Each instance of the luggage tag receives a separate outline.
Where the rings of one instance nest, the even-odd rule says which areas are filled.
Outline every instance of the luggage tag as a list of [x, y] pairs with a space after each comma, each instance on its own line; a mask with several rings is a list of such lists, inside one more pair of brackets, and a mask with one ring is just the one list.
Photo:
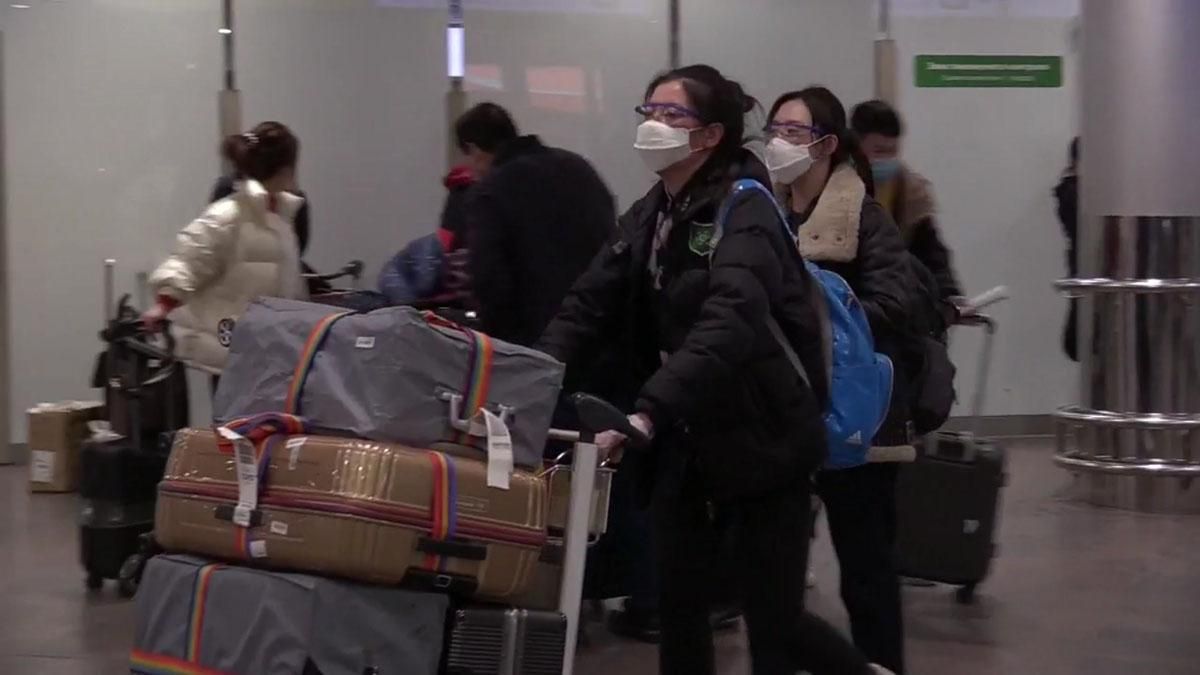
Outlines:
[[510, 431], [504, 420], [486, 408], [481, 408], [472, 419], [470, 434], [476, 436], [485, 436], [487, 440], [487, 487], [510, 490], [510, 481], [514, 468], [513, 448]]
[[251, 516], [257, 508], [258, 486], [258, 471], [254, 445], [250, 440], [225, 427], [218, 427], [218, 431], [223, 438], [233, 444], [236, 473], [238, 484], [238, 503], [232, 514], [232, 522], [244, 528], [251, 527]]
[[301, 449], [307, 441], [307, 437], [292, 438], [287, 440], [285, 447], [288, 451], [288, 470], [291, 471], [295, 470], [298, 464]]

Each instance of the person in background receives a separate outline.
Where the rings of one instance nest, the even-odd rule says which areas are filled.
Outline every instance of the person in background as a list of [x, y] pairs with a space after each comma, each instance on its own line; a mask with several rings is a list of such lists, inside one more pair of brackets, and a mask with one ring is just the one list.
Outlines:
[[934, 275], [942, 302], [957, 304], [962, 293], [952, 265], [950, 252], [942, 240], [936, 220], [936, 206], [930, 182], [900, 159], [903, 124], [898, 112], [889, 103], [879, 100], [871, 100], [855, 106], [850, 117], [851, 127], [860, 142], [864, 155], [869, 161], [875, 189], [875, 197], [890, 215], [898, 227], [908, 249]]
[[457, 166], [452, 169], [442, 181], [448, 191], [441, 215], [439, 228], [433, 233], [418, 238], [409, 243], [382, 267], [378, 281], [379, 289], [390, 303], [398, 305], [411, 304], [436, 305], [438, 309], [463, 309], [469, 302], [469, 275], [466, 271], [467, 206], [470, 189], [476, 180], [468, 166]]
[[[754, 104], [739, 86], [711, 67], [698, 64], [657, 75], [645, 90], [634, 147], [660, 180], [620, 218], [617, 240], [603, 249], [565, 301], [536, 347], [567, 364], [568, 372], [588, 362], [601, 349], [618, 349], [622, 371], [632, 374], [636, 393], [630, 423], [652, 438], [653, 448], [638, 454], [647, 461], [640, 485], [644, 498], [652, 503], [659, 568], [661, 627], [660, 672], [666, 675], [714, 675], [715, 669], [710, 609], [719, 522], [733, 535], [754, 674], [775, 675], [807, 670], [815, 674], [862, 675], [877, 671], [832, 628], [804, 610], [811, 476], [825, 452], [822, 400], [828, 395], [822, 379], [810, 388], [771, 331], [772, 318], [808, 372], [825, 372], [819, 309], [812, 295], [815, 283], [800, 264], [769, 196], [752, 196], [731, 210], [719, 239], [713, 235], [718, 210], [739, 178], [769, 181], [765, 168], [743, 145], [744, 115]], [[596, 439], [604, 454], [615, 458], [624, 437], [608, 431]]]
[[[1054, 192], [1057, 203], [1057, 213], [1067, 242], [1066, 259], [1068, 274], [1072, 279], [1078, 276], [1077, 242], [1078, 210], [1078, 180], [1077, 169], [1080, 138], [1076, 137], [1070, 142], [1068, 164]], [[1070, 299], [1067, 319], [1063, 334], [1063, 350], [1072, 361], [1078, 361], [1077, 326], [1078, 299]]]
[[891, 409], [869, 452], [869, 463], [855, 468], [821, 471], [816, 478], [841, 572], [841, 594], [849, 616], [855, 644], [872, 660], [900, 674], [903, 670], [903, 633], [899, 583], [893, 560], [896, 523], [896, 482], [899, 462], [916, 458], [909, 417], [906, 366], [903, 345], [909, 302], [907, 290], [915, 284], [899, 230], [885, 209], [872, 196], [870, 166], [847, 127], [845, 111], [837, 97], [822, 86], [782, 94], [769, 111], [767, 162], [784, 208], [797, 235], [801, 254], [808, 260], [845, 278], [861, 303], [870, 323], [877, 350], [892, 357], [895, 375]]
[[493, 103], [481, 103], [468, 110], [455, 123], [456, 142], [478, 180], [466, 207], [468, 262], [472, 293], [483, 331], [497, 338], [522, 345], [531, 345], [542, 333], [574, 283], [614, 231], [616, 219], [614, 198], [594, 168], [578, 154], [544, 145], [535, 135], [520, 136], [508, 111]]
[[224, 141], [222, 151], [241, 177], [233, 193], [209, 205], [204, 213], [180, 232], [174, 252], [150, 275], [149, 283], [157, 303], [143, 314], [144, 323], [157, 328], [169, 314], [177, 340], [177, 355], [197, 367], [219, 375], [227, 355], [229, 330], [251, 301], [260, 296], [303, 298], [308, 296], [301, 276], [300, 249], [294, 220], [304, 200], [295, 193], [299, 142], [290, 130], [279, 122], [263, 122], [247, 133], [231, 136]]

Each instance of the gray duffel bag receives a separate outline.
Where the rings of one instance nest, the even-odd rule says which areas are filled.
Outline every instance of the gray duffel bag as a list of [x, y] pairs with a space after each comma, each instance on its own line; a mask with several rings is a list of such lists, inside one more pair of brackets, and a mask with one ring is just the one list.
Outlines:
[[149, 560], [136, 597], [134, 645], [129, 672], [140, 675], [167, 673], [217, 673], [267, 675], [300, 675], [314, 671], [326, 675], [360, 675], [367, 672], [437, 675], [449, 602], [446, 595], [358, 584], [307, 575], [282, 573], [212, 563], [192, 556], [162, 554]]
[[[391, 307], [366, 313], [345, 313], [329, 306], [267, 297], [252, 303], [233, 328], [229, 354], [213, 404], [214, 419], [220, 423], [259, 413], [278, 412], [300, 415], [314, 430], [425, 447], [441, 442], [467, 443], [488, 449], [488, 427], [507, 429], [516, 466], [540, 467], [546, 439], [562, 383], [564, 366], [544, 353], [500, 341], [407, 307]], [[485, 420], [481, 407], [494, 415]]]

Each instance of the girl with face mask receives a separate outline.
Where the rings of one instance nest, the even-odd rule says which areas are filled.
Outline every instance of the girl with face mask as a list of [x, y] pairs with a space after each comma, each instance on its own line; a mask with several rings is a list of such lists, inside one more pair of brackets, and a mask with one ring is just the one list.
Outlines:
[[898, 462], [915, 459], [909, 421], [906, 363], [913, 362], [906, 350], [906, 326], [910, 306], [907, 291], [916, 284], [899, 229], [873, 196], [871, 166], [846, 128], [846, 114], [839, 100], [825, 88], [813, 87], [782, 95], [770, 109], [768, 129], [767, 162], [805, 258], [844, 277], [856, 293], [870, 321], [877, 349], [889, 355], [896, 366], [892, 403], [887, 419], [872, 444], [869, 464], [855, 468], [818, 473], [818, 491], [826, 507], [831, 536], [841, 567], [842, 596], [850, 617], [855, 643], [868, 657], [899, 673], [903, 668], [903, 634], [898, 580], [891, 561], [896, 520], [895, 490]]
[[[639, 453], [641, 493], [650, 504], [655, 527], [661, 621], [660, 672], [669, 675], [713, 675], [714, 655], [709, 613], [719, 539], [734, 541], [728, 555], [735, 559], [755, 675], [790, 675], [801, 669], [820, 674], [866, 675], [875, 671], [836, 631], [803, 610], [810, 512], [810, 477], [824, 455], [823, 381], [815, 392], [796, 372], [768, 326], [772, 316], [808, 372], [824, 372], [820, 316], [812, 294], [814, 282], [799, 263], [768, 195], [755, 195], [738, 203], [725, 220], [718, 244], [714, 220], [736, 179], [770, 180], [764, 165], [742, 146], [745, 113], [755, 104], [741, 88], [712, 67], [698, 64], [658, 75], [646, 88], [633, 145], [640, 158], [660, 180], [620, 218], [617, 241], [601, 253], [577, 284], [538, 345], [571, 368], [587, 362], [598, 349], [617, 349], [631, 378], [632, 422], [654, 440], [652, 449]], [[623, 438], [608, 431], [597, 439], [602, 451], [615, 454]]]

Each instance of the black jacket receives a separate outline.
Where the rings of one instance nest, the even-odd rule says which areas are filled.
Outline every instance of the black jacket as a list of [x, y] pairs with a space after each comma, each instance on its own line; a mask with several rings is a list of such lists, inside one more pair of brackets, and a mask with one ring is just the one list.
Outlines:
[[1078, 266], [1076, 250], [1077, 244], [1078, 200], [1078, 177], [1072, 173], [1064, 176], [1056, 187], [1054, 192], [1057, 203], [1057, 212], [1067, 244], [1067, 251], [1066, 255], [1068, 272], [1069, 276], [1074, 277], [1078, 275]]
[[[1066, 258], [1068, 275], [1073, 278], [1078, 276], [1077, 234], [1078, 230], [1078, 176], [1072, 172], [1063, 176], [1054, 191], [1057, 202], [1057, 212], [1067, 243]], [[1078, 361], [1078, 341], [1077, 332], [1078, 310], [1078, 299], [1070, 299], [1066, 324], [1064, 328], [1062, 341], [1064, 351], [1071, 360]]]
[[[710, 261], [707, 236], [733, 180], [745, 176], [768, 182], [764, 167], [745, 152], [735, 166], [709, 170], [699, 175], [670, 203], [660, 182], [619, 220], [619, 238], [599, 255], [571, 293], [538, 346], [569, 364], [585, 363], [597, 349], [615, 345], [638, 387], [633, 406], [653, 419], [657, 436], [653, 459], [656, 489], [677, 490], [683, 481], [698, 476], [711, 496], [719, 500], [765, 492], [806, 479], [825, 454], [825, 438], [818, 397], [825, 395], [822, 376], [819, 393], [805, 386], [768, 330], [766, 318], [772, 314], [810, 373], [825, 373], [814, 284], [785, 235], [774, 206], [766, 196], [750, 196], [732, 211]], [[648, 267], [659, 214], [670, 210], [674, 224], [657, 258], [662, 267], [657, 289]]]
[[613, 197], [593, 167], [583, 158], [569, 151], [546, 147], [534, 135], [516, 139], [501, 148], [488, 175], [472, 189], [467, 215], [471, 282], [483, 330], [499, 339], [525, 345], [534, 343], [557, 312], [564, 297], [613, 232], [616, 219]]
[[952, 255], [942, 239], [936, 219], [936, 206], [931, 185], [927, 178], [903, 164], [902, 168], [891, 187], [883, 189], [882, 196], [880, 186], [876, 184], [876, 193], [898, 227], [907, 248], [932, 274], [937, 284], [938, 300], [945, 300], [962, 294], [952, 264]]
[[910, 323], [913, 301], [909, 289], [916, 289], [919, 282], [913, 273], [912, 262], [899, 230], [886, 210], [866, 193], [865, 186], [851, 167], [843, 165], [833, 172], [821, 195], [805, 214], [793, 214], [792, 223], [797, 226], [800, 250], [804, 257], [823, 268], [837, 273], [848, 282], [867, 314], [878, 351], [890, 357], [894, 366], [894, 381], [891, 406], [887, 419], [874, 440], [876, 448], [907, 447], [912, 443], [908, 429], [911, 370], [919, 366]]

